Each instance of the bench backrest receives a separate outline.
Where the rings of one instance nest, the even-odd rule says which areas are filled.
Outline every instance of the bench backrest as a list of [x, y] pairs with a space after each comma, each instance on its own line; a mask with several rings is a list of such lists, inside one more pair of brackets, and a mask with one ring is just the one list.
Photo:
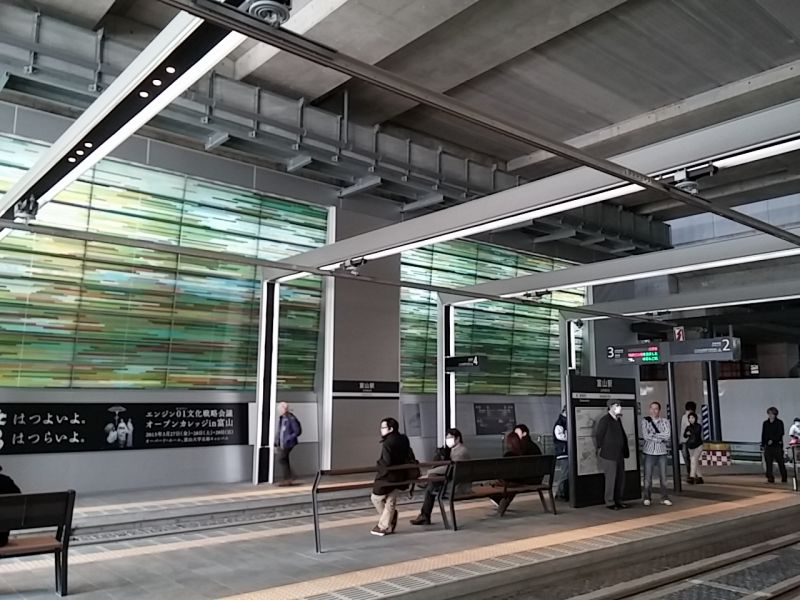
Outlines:
[[59, 541], [69, 541], [64, 539], [64, 533], [67, 538], [71, 530], [73, 512], [76, 494], [74, 490], [60, 492], [0, 495], [0, 531], [24, 530], [54, 527], [58, 529], [56, 536]]
[[522, 481], [535, 480], [549, 477], [551, 483], [555, 468], [555, 455], [533, 455], [488, 459], [478, 459], [454, 462], [448, 478], [456, 485], [466, 483], [494, 480], [515, 481]]

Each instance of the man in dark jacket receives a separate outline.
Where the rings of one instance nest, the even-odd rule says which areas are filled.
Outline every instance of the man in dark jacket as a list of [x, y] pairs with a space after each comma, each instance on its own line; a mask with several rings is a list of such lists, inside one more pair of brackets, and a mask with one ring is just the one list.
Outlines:
[[621, 421], [622, 407], [617, 401], [609, 400], [607, 405], [609, 409], [608, 413], [599, 420], [596, 427], [596, 446], [599, 458], [599, 462], [605, 477], [605, 492], [604, 496], [606, 507], [612, 510], [617, 510], [628, 507], [621, 501], [624, 493], [625, 477], [624, 461], [630, 454], [628, 439]]
[[289, 457], [291, 450], [297, 445], [299, 436], [303, 433], [299, 420], [290, 412], [288, 403], [282, 401], [279, 405], [278, 438], [277, 442], [278, 450], [278, 461], [282, 468], [282, 479], [278, 486], [290, 486], [294, 484], [293, 475], [290, 464]]
[[[19, 494], [21, 491], [12, 478], [2, 474], [0, 474], [0, 495], [11, 494]], [[0, 547], [7, 545], [9, 537], [9, 531], [0, 531]], [[0, 471], [2, 471], [2, 467], [0, 467]]]
[[782, 482], [787, 483], [787, 471], [784, 461], [783, 438], [785, 433], [783, 421], [777, 418], [779, 412], [774, 406], [767, 409], [768, 419], [762, 424], [761, 449], [763, 453], [766, 469], [766, 478], [769, 483], [774, 483], [773, 465], [773, 461], [777, 461], [781, 476]]
[[384, 536], [395, 531], [397, 520], [396, 502], [400, 491], [408, 488], [408, 484], [402, 485], [392, 485], [407, 480], [408, 474], [404, 469], [390, 470], [389, 467], [407, 464], [411, 454], [410, 449], [410, 443], [408, 437], [398, 432], [399, 425], [396, 419], [390, 417], [382, 420], [380, 427], [382, 448], [380, 457], [377, 462], [378, 470], [375, 478], [371, 500], [376, 510], [380, 516], [378, 524], [371, 530], [371, 534], [378, 536]]

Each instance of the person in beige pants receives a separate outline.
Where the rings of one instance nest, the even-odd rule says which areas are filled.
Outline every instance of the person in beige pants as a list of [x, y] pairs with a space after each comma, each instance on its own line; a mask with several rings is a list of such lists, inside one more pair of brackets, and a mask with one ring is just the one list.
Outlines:
[[374, 483], [371, 500], [379, 515], [379, 522], [371, 531], [371, 535], [384, 536], [394, 532], [397, 524], [397, 515], [396, 504], [400, 491], [407, 489], [409, 485], [391, 485], [395, 483], [405, 481], [409, 475], [403, 470], [390, 470], [389, 467], [407, 464], [411, 455], [410, 443], [408, 437], [398, 432], [399, 425], [396, 419], [390, 417], [382, 420], [380, 430], [382, 438], [381, 443], [381, 456], [377, 462], [378, 469]]
[[704, 482], [700, 471], [700, 462], [703, 451], [703, 447], [702, 426], [698, 423], [697, 413], [691, 412], [687, 416], [688, 425], [683, 432], [684, 444], [687, 449], [689, 456], [690, 469], [687, 481], [690, 484], [701, 484]]

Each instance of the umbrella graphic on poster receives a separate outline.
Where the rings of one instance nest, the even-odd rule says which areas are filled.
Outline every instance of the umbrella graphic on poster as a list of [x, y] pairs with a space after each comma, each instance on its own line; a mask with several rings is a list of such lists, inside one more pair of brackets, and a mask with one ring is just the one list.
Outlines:
[[114, 415], [113, 421], [106, 424], [104, 428], [105, 440], [107, 447], [119, 449], [129, 448], [133, 448], [133, 435], [134, 425], [130, 417], [126, 422], [124, 418], [119, 415], [127, 411], [126, 407], [119, 406], [112, 406], [106, 410]]

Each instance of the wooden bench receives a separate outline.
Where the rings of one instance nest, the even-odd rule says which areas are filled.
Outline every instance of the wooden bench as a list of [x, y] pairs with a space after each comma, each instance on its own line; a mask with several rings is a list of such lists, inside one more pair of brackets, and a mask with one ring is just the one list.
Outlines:
[[68, 552], [71, 533], [73, 512], [76, 494], [74, 490], [62, 492], [0, 495], [0, 531], [12, 531], [55, 528], [54, 532], [11, 537], [7, 545], [0, 547], [0, 559], [53, 553], [55, 560], [55, 590], [61, 596], [66, 596], [68, 592]]
[[[321, 554], [322, 550], [319, 514], [318, 494], [364, 489], [372, 489], [374, 483], [373, 479], [359, 481], [337, 482], [322, 485], [322, 478], [372, 474], [377, 473], [377, 466], [335, 470], [322, 470], [317, 473], [312, 488], [312, 505], [316, 552]], [[451, 464], [445, 461], [436, 462], [421, 462], [414, 464], [400, 465], [389, 467], [388, 471], [407, 470], [411, 468], [418, 467], [423, 471], [428, 468]], [[404, 486], [411, 486], [421, 483], [439, 483], [445, 481], [444, 477], [433, 477], [429, 478], [424, 475], [417, 479], [392, 482], [391, 485]]]
[[[439, 491], [437, 498], [445, 527], [449, 529], [450, 525], [445, 507], [445, 501], [449, 500], [452, 529], [457, 531], [457, 524], [454, 503], [459, 501], [498, 496], [508, 500], [518, 494], [538, 492], [544, 511], [557, 514], [552, 488], [554, 478], [556, 459], [554, 455], [534, 455], [491, 459], [479, 459], [454, 462], [448, 467], [445, 483]], [[469, 494], [457, 493], [457, 487], [465, 485], [483, 483], [485, 485], [475, 485]], [[550, 500], [549, 510], [544, 498], [546, 491]], [[501, 516], [505, 512], [501, 507]]]

